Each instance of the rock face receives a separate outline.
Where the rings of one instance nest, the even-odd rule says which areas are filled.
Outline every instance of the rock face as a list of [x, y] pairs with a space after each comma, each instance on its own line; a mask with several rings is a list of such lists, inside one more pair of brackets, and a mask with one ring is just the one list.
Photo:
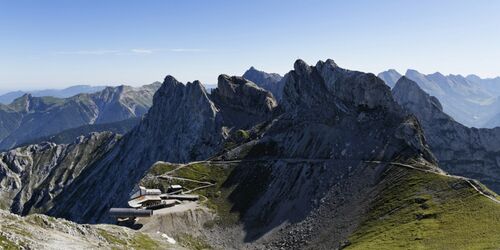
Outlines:
[[419, 124], [414, 117], [405, 115], [401, 108], [393, 99], [389, 88], [378, 78], [372, 74], [346, 70], [338, 67], [333, 60], [319, 61], [314, 68], [299, 60], [294, 63], [294, 70], [290, 72], [284, 77], [285, 85], [281, 103], [284, 113], [272, 122], [267, 129], [261, 143], [271, 143], [275, 149], [274, 153], [283, 158], [370, 160], [392, 161], [397, 157], [402, 158], [406, 155], [422, 155], [428, 162], [434, 162], [434, 158], [428, 149]]
[[282, 76], [278, 74], [274, 73], [267, 73], [263, 71], [258, 70], [252, 67], [244, 73], [242, 77], [251, 81], [257, 84], [258, 86], [271, 92], [275, 98], [279, 101], [281, 99], [283, 90], [284, 82], [282, 82]]
[[403, 76], [397, 83], [393, 90], [393, 94], [396, 101], [402, 106], [410, 112], [416, 115], [422, 124], [428, 142], [432, 151], [438, 160], [441, 168], [451, 173], [477, 179], [496, 192], [500, 192], [500, 128], [490, 129], [483, 129], [469, 128], [457, 122], [445, 113], [438, 100], [426, 93], [414, 82]]
[[287, 74], [284, 79], [285, 83], [283, 102], [284, 109], [289, 111], [294, 109], [313, 108], [319, 108], [324, 104], [329, 102], [333, 104], [341, 102], [348, 104], [355, 107], [363, 107], [369, 109], [381, 107], [394, 111], [397, 107], [391, 96], [389, 88], [379, 79], [375, 75], [346, 70], [337, 66], [333, 60], [328, 60], [325, 62], [319, 61], [315, 67], [311, 67], [301, 60], [297, 60], [294, 65], [294, 70]]
[[73, 144], [65, 145], [58, 145], [51, 143], [45, 143], [33, 145], [8, 151], [0, 154], [0, 186], [1, 208], [23, 215], [40, 211], [46, 211], [53, 206], [52, 200], [63, 191], [64, 187], [73, 182], [82, 172], [87, 167], [95, 162], [100, 157], [104, 155], [117, 143], [118, 139], [113, 133], [93, 133], [86, 137], [80, 137]]
[[255, 84], [241, 77], [230, 77], [226, 75], [220, 75], [218, 79], [218, 87], [212, 91], [210, 97], [217, 107], [224, 119], [224, 125], [230, 127], [248, 128], [264, 120], [269, 119], [272, 115], [274, 110], [277, 106], [277, 102], [271, 93], [259, 87]]
[[0, 105], [0, 118], [3, 122], [0, 126], [0, 149], [8, 149], [37, 138], [52, 135], [68, 129], [79, 127], [85, 125], [110, 123], [125, 120], [130, 118], [139, 117], [145, 114], [151, 105], [154, 92], [159, 88], [159, 84], [156, 83], [151, 85], [147, 85], [140, 88], [134, 88], [126, 86], [114, 87], [109, 87], [99, 92], [91, 94], [81, 94], [65, 99], [49, 97], [34, 97], [29, 94], [22, 96], [9, 105]]

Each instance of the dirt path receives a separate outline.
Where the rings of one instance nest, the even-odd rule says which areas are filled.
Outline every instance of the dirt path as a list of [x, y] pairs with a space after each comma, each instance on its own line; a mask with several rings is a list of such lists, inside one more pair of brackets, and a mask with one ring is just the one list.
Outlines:
[[476, 184], [470, 179], [462, 176], [451, 175], [444, 172], [439, 172], [418, 168], [414, 167], [410, 165], [400, 163], [392, 162], [371, 161], [366, 161], [364, 162], [370, 163], [383, 164], [387, 164], [413, 169], [419, 171], [436, 174], [449, 177], [466, 181], [470, 186], [480, 194], [489, 199], [495, 202], [500, 204], [500, 201], [493, 196], [483, 192], [480, 187]]
[[442, 171], [436, 171], [419, 168], [406, 164], [395, 162], [370, 161], [360, 160], [347, 160], [325, 159], [316, 159], [294, 158], [286, 158], [284, 159], [243, 160], [214, 161], [214, 160], [205, 161], [201, 161], [191, 162], [187, 164], [182, 164], [177, 168], [168, 172], [161, 176], [157, 176], [160, 178], [165, 178], [176, 179], [185, 181], [189, 181], [207, 185], [205, 186], [187, 191], [190, 192], [215, 185], [214, 183], [206, 182], [202, 182], [195, 180], [184, 178], [179, 177], [175, 177], [168, 175], [180, 169], [191, 165], [203, 163], [214, 164], [226, 164], [248, 162], [258, 162], [279, 161], [283, 161], [291, 163], [313, 163], [333, 161], [333, 162], [344, 161], [358, 161], [366, 163], [383, 164], [390, 164], [390, 165], [402, 167], [428, 173], [441, 175], [466, 181], [470, 186], [480, 194], [489, 199], [495, 202], [500, 204], [500, 202], [497, 198], [482, 191], [482, 188], [476, 184], [470, 179], [465, 177], [447, 174], [446, 172]]

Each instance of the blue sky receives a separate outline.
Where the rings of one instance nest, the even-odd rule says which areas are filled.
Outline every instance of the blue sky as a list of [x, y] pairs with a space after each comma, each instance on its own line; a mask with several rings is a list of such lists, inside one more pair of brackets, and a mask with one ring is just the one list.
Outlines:
[[183, 81], [200, 80], [205, 83], [215, 83], [219, 73], [240, 75], [251, 66], [271, 72], [285, 73], [291, 69], [295, 59], [300, 58], [311, 64], [331, 57], [342, 67], [375, 73], [392, 67], [402, 72], [411, 67], [427, 74], [437, 71], [445, 73], [468, 74], [473, 73], [485, 77], [500, 76], [500, 1], [470, 0], [411, 1], [407, 0], [379, 1], [336, 1], [332, 0], [284, 1], [269, 0], [263, 1], [184, 1], [152, 0], [145, 1], [109, 0], [54, 0], [50, 1], [0, 0], [0, 91], [16, 89], [36, 89], [67, 86], [77, 84], [119, 84], [140, 85], [163, 79], [168, 73]]

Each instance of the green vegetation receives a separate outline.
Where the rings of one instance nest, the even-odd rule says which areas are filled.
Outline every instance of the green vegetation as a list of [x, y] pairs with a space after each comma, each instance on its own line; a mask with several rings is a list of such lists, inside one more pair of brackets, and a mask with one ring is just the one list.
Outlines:
[[5, 236], [1, 235], [0, 236], [0, 249], [10, 250], [13, 249], [20, 249], [19, 245], [18, 245], [11, 241], [6, 238]]
[[150, 250], [158, 249], [159, 247], [158, 243], [152, 239], [147, 235], [142, 233], [138, 233], [131, 241], [131, 244], [132, 248], [139, 249], [147, 250], [152, 249]]
[[3, 229], [5, 229], [12, 233], [14, 233], [18, 235], [21, 235], [27, 238], [33, 238], [33, 235], [29, 232], [21, 228], [15, 224], [10, 224], [6, 225], [3, 225]]
[[158, 249], [159, 246], [158, 243], [153, 240], [148, 236], [142, 233], [136, 233], [131, 240], [124, 239], [105, 230], [99, 228], [99, 234], [109, 243], [116, 246], [120, 249], [126, 248], [130, 249]]
[[241, 129], [231, 133], [230, 137], [224, 142], [224, 148], [229, 150], [234, 148], [249, 140], [251, 136], [250, 132], [245, 130], [241, 130]]
[[248, 140], [250, 137], [250, 133], [248, 131], [242, 130], [237, 130], [236, 135], [237, 139], [244, 141], [244, 140]]
[[178, 166], [165, 163], [157, 163], [150, 169], [149, 173], [156, 176], [157, 175], [161, 175], [166, 173], [172, 170], [176, 169], [176, 167]]
[[211, 249], [213, 248], [204, 241], [204, 240], [199, 237], [197, 237], [187, 234], [180, 234], [178, 238], [178, 241], [180, 245], [189, 249], [198, 250]]
[[128, 243], [124, 240], [119, 238], [112, 234], [111, 234], [105, 230], [101, 229], [98, 229], [99, 234], [105, 239], [108, 243], [121, 246], [126, 246], [127, 244]]
[[364, 221], [349, 239], [350, 245], [345, 249], [498, 249], [500, 245], [500, 205], [479, 194], [465, 181], [445, 176], [413, 170], [393, 168], [386, 173], [384, 188], [381, 193], [373, 202], [371, 208], [368, 212]]

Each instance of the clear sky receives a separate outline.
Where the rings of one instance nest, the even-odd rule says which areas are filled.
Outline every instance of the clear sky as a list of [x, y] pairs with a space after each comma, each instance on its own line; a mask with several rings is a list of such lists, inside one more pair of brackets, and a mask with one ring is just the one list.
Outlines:
[[323, 0], [279, 1], [275, 0], [231, 1], [201, 0], [197, 1], [151, 0], [144, 1], [110, 0], [0, 0], [0, 90], [13, 89], [36, 89], [83, 84], [119, 84], [140, 85], [163, 79], [168, 73], [183, 81], [200, 80], [204, 83], [215, 83], [219, 73], [240, 75], [251, 66], [270, 72], [285, 73], [291, 69], [295, 59], [300, 58], [311, 64], [331, 57], [342, 67], [375, 73], [392, 67], [404, 73], [408, 67], [426, 73], [438, 71], [443, 73], [468, 74], [472, 73], [487, 77], [500, 76], [500, 1], [474, 0], [403, 0], [381, 1], [365, 0], [345, 1]]

